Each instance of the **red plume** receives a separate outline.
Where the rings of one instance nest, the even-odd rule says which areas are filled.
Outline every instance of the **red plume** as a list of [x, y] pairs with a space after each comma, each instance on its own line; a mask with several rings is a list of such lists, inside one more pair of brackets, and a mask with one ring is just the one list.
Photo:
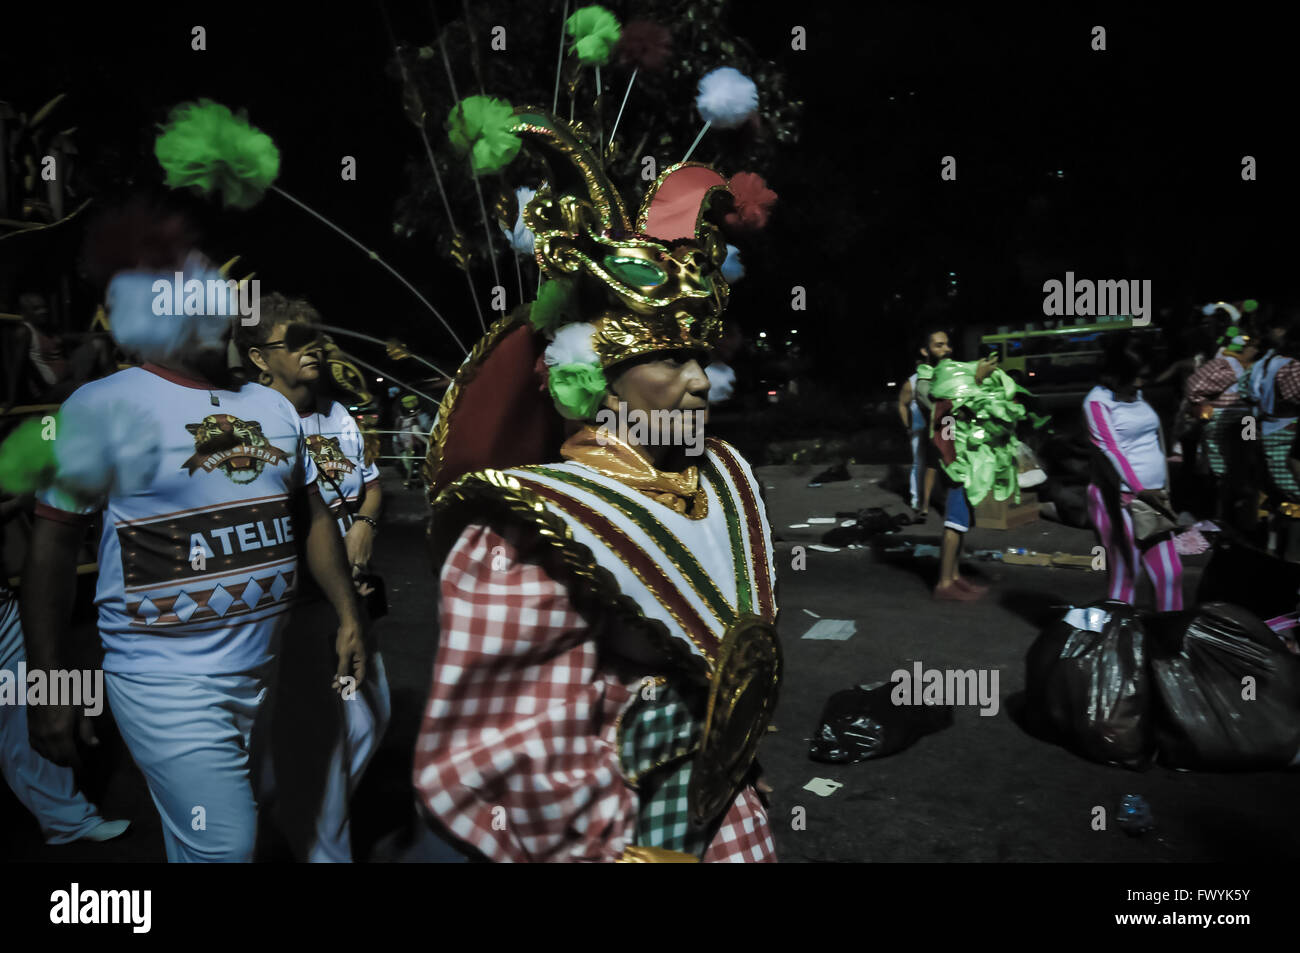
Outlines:
[[735, 201], [735, 209], [724, 217], [724, 224], [729, 230], [742, 232], [761, 229], [766, 226], [771, 207], [778, 197], [776, 193], [769, 189], [761, 175], [749, 172], [741, 172], [730, 178], [729, 189]]
[[621, 63], [644, 71], [655, 72], [662, 70], [671, 54], [671, 34], [664, 26], [645, 20], [635, 20], [624, 25], [616, 50]]

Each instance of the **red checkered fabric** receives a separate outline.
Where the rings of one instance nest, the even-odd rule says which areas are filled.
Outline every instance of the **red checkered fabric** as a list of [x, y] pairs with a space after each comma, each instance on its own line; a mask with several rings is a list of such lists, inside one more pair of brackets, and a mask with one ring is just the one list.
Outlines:
[[[613, 861], [634, 838], [639, 797], [621, 776], [615, 738], [617, 719], [642, 680], [614, 674], [612, 654], [598, 649], [597, 630], [571, 606], [567, 591], [535, 561], [519, 557], [520, 530], [498, 532], [476, 525], [465, 528], [443, 565], [441, 575], [440, 636], [431, 689], [415, 750], [414, 783], [426, 807], [450, 832], [494, 862]], [[706, 854], [705, 861], [775, 860], [775, 854], [764, 811], [752, 789], [740, 793]]]
[[1292, 360], [1278, 369], [1275, 378], [1275, 391], [1280, 400], [1300, 403], [1300, 361]]
[[775, 847], [766, 812], [755, 790], [751, 786], [740, 792], [728, 812], [718, 832], [710, 843], [703, 858], [704, 862], [777, 862]]
[[1238, 382], [1237, 373], [1230, 362], [1221, 357], [1209, 360], [1188, 377], [1185, 386], [1185, 394], [1191, 403], [1207, 403], [1217, 407], [1237, 406], [1245, 401], [1242, 393], [1224, 394], [1226, 390]]

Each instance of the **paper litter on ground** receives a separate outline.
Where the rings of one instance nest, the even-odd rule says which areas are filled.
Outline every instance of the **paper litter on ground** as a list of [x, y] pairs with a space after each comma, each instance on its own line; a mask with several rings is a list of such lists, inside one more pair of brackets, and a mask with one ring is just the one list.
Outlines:
[[828, 796], [836, 791], [844, 785], [840, 782], [822, 778], [814, 778], [805, 785], [803, 789], [824, 797]]
[[811, 517], [807, 519], [809, 524], [833, 524], [837, 522], [837, 518], [833, 517]]
[[806, 608], [802, 610], [811, 617], [820, 619], [820, 616], [814, 612]]
[[821, 552], [834, 553], [840, 551], [839, 548], [826, 546], [819, 544], [809, 544], [808, 548]]
[[854, 620], [820, 619], [801, 637], [804, 639], [845, 641], [855, 634], [856, 626]]
[[788, 528], [795, 529], [809, 528], [811, 524], [805, 523], [801, 523], [799, 524], [790, 524]]

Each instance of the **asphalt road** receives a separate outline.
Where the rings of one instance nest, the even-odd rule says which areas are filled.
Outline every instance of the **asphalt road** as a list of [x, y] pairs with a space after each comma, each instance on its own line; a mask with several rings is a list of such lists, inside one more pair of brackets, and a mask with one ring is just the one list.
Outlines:
[[[1054, 606], [1086, 603], [1104, 596], [1104, 577], [1092, 571], [971, 562], [968, 569], [993, 589], [976, 604], [935, 603], [930, 596], [936, 560], [879, 554], [868, 548], [813, 551], [830, 524], [790, 527], [874, 504], [901, 513], [901, 500], [874, 484], [885, 468], [853, 466], [853, 480], [810, 489], [808, 480], [820, 467], [779, 467], [760, 470], [779, 543], [780, 603], [786, 674], [774, 726], [759, 756], [774, 790], [771, 817], [782, 861], [1235, 861], [1300, 858], [1300, 826], [1293, 821], [1300, 794], [1300, 771], [1236, 774], [1181, 773], [1158, 767], [1139, 773], [1092, 763], [1025, 732], [1014, 718], [1015, 696], [1023, 690], [1025, 653]], [[388, 859], [401, 852], [412, 828], [411, 753], [432, 661], [433, 629], [424, 594], [433, 579], [423, 545], [425, 505], [421, 495], [386, 476], [389, 500], [376, 550], [376, 566], [388, 583], [391, 613], [382, 623], [381, 638], [393, 695], [393, 723], [354, 800], [354, 851], [360, 859]], [[927, 668], [982, 669], [999, 674], [998, 713], [983, 717], [976, 707], [957, 708], [953, 725], [888, 758], [843, 767], [816, 763], [808, 758], [808, 744], [827, 696], [856, 684], [882, 681], [918, 660]], [[34, 822], [6, 789], [0, 789], [0, 858], [30, 861], [162, 861], [160, 824], [142, 779], [106, 717], [100, 719], [101, 746], [88, 761], [84, 782], [107, 816], [132, 818], [135, 830], [113, 843], [45, 847]], [[1088, 553], [1094, 540], [1085, 532], [1039, 521], [1012, 531], [974, 530], [968, 548], [1023, 548]], [[1150, 803], [1157, 829], [1141, 837], [1128, 837], [1113, 821], [1121, 796], [1140, 793]], [[815, 616], [852, 621], [857, 631], [845, 641], [806, 640]], [[936, 517], [890, 538], [937, 543], [941, 527]], [[803, 789], [815, 777], [842, 785], [825, 797]], [[1186, 592], [1193, 592], [1202, 557], [1187, 561]], [[283, 846], [270, 836], [266, 859], [287, 859]], [[1093, 830], [1096, 806], [1107, 811], [1107, 830]], [[794, 569], [794, 546], [804, 546], [805, 569]]]

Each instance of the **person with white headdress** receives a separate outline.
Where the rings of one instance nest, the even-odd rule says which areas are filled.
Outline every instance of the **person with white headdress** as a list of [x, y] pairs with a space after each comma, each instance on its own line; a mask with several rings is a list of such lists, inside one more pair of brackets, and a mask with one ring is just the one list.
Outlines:
[[[269, 675], [304, 563], [336, 612], [337, 679], [364, 680], [361, 621], [341, 536], [315, 485], [316, 473], [297, 412], [287, 399], [266, 386], [239, 383], [229, 374], [229, 341], [236, 314], [230, 283], [200, 254], [180, 217], [137, 205], [102, 221], [91, 239], [93, 270], [107, 281], [106, 304], [114, 340], [140, 364], [80, 387], [59, 409], [55, 473], [38, 497], [35, 529], [24, 571], [20, 613], [31, 667], [52, 671], [67, 668], [71, 648], [66, 644], [78, 546], [93, 515], [103, 513], [96, 601], [107, 693], [117, 727], [147, 783], [161, 819], [168, 861], [251, 861], [256, 840], [257, 802], [250, 751], [269, 690]], [[76, 761], [77, 708], [49, 704], [28, 711], [32, 745], [56, 765]], [[186, 304], [164, 315], [171, 300]]]

